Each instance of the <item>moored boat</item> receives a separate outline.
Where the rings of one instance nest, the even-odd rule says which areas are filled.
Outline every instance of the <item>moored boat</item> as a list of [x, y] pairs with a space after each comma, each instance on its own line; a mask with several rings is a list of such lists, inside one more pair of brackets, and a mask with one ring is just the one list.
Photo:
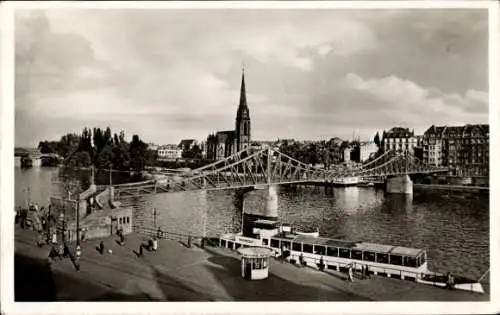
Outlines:
[[[222, 235], [219, 239], [219, 246], [235, 250], [241, 247], [253, 246], [269, 248], [274, 251], [276, 257], [292, 263], [299, 263], [317, 269], [323, 268], [338, 271], [344, 271], [350, 268], [360, 271], [364, 269], [369, 274], [377, 275], [404, 280], [409, 280], [424, 284], [445, 287], [449, 286], [449, 276], [433, 272], [428, 269], [426, 249], [422, 249], [372, 243], [368, 242], [357, 242], [319, 237], [319, 231], [310, 233], [295, 231], [288, 225], [279, 225], [278, 221], [270, 220], [256, 220], [254, 223], [253, 236], [245, 236], [241, 233]], [[452, 287], [456, 289], [484, 293], [483, 288], [480, 281], [458, 276], [453, 276], [454, 280]]]
[[358, 185], [360, 181], [359, 177], [341, 177], [339, 178], [333, 178], [331, 182], [335, 185], [342, 186], [354, 186]]

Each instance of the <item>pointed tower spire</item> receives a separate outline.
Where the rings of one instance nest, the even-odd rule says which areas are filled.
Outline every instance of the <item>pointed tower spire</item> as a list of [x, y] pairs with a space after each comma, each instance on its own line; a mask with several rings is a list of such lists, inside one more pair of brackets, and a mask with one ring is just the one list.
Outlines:
[[240, 100], [239, 107], [247, 107], [246, 94], [245, 82], [244, 71], [244, 67], [242, 67], [242, 77], [240, 95]]

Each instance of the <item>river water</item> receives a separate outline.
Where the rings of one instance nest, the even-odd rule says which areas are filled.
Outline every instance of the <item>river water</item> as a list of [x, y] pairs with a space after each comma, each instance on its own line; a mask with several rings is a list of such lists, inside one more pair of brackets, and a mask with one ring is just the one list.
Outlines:
[[[427, 249], [430, 270], [445, 272], [450, 271], [457, 274], [478, 278], [489, 268], [489, 199], [487, 195], [482, 195], [415, 191], [412, 199], [385, 195], [383, 191], [372, 188], [355, 187], [327, 189], [316, 187], [287, 187], [277, 186], [277, 191], [279, 202], [279, 216], [281, 221], [285, 221], [302, 230], [309, 231], [319, 228], [321, 236], [373, 242], [384, 244], [423, 248]], [[167, 231], [197, 235], [213, 236], [219, 233], [240, 231], [241, 227], [241, 214], [234, 191], [204, 191], [151, 195], [134, 200], [134, 224], [138, 230], [142, 227], [153, 228], [153, 208], [158, 210], [157, 225]], [[25, 205], [28, 197], [27, 189], [29, 186], [29, 199], [42, 205], [47, 205], [51, 194], [62, 194], [64, 190], [63, 186], [67, 179], [60, 177], [58, 168], [34, 168], [25, 170], [15, 167], [15, 205]], [[253, 191], [245, 195], [244, 211], [251, 213], [263, 213], [265, 191]]]

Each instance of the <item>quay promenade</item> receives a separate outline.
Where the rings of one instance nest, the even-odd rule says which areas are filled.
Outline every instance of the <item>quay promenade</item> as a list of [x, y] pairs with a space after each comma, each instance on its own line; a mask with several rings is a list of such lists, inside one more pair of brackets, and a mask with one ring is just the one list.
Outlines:
[[[449, 290], [400, 280], [374, 276], [366, 280], [357, 279], [352, 283], [346, 281], [344, 274], [333, 272], [323, 272], [276, 261], [270, 261], [270, 278], [260, 281], [251, 281], [242, 279], [238, 253], [224, 249], [205, 246], [204, 250], [195, 245], [190, 248], [183, 242], [168, 240], [159, 240], [157, 252], [144, 251], [144, 257], [137, 257], [135, 252], [146, 239], [136, 234], [127, 236], [125, 246], [117, 245], [115, 236], [104, 239], [106, 253], [102, 255], [95, 249], [101, 240], [90, 240], [82, 244], [82, 256], [80, 262], [80, 271], [76, 271], [70, 260], [65, 259], [48, 263], [49, 245], [41, 248], [36, 245], [38, 233], [16, 227], [15, 234], [15, 301], [489, 301], [489, 292], [483, 295], [462, 291]], [[112, 249], [112, 253], [107, 253], [107, 249]]]

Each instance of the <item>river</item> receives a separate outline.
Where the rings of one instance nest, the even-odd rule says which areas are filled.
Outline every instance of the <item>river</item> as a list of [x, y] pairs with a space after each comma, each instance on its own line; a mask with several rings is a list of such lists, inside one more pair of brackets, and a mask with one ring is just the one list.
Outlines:
[[[318, 228], [321, 236], [367, 241], [385, 244], [424, 248], [428, 251], [429, 268], [436, 271], [447, 272], [478, 278], [489, 268], [489, 199], [487, 195], [479, 195], [459, 193], [429, 192], [415, 191], [412, 199], [385, 195], [382, 190], [357, 187], [326, 189], [317, 187], [278, 187], [279, 209], [279, 218], [302, 230], [309, 231]], [[138, 230], [142, 226], [153, 228], [153, 208], [158, 210], [157, 224], [167, 231], [200, 235], [204, 233], [209, 236], [219, 233], [238, 231], [241, 227], [241, 214], [238, 210], [234, 191], [204, 191], [151, 195], [142, 197], [134, 201], [134, 224]], [[34, 168], [27, 170], [15, 167], [15, 205], [25, 205], [28, 197], [27, 188], [30, 200], [47, 206], [50, 194], [62, 194], [67, 177], [60, 177], [58, 168]], [[264, 191], [253, 191], [245, 195], [245, 211], [251, 213], [262, 213], [264, 206]]]

